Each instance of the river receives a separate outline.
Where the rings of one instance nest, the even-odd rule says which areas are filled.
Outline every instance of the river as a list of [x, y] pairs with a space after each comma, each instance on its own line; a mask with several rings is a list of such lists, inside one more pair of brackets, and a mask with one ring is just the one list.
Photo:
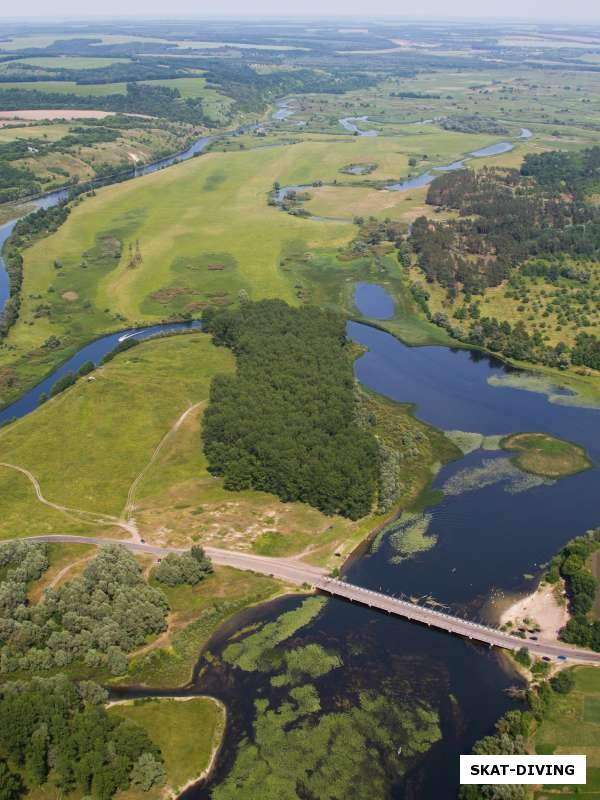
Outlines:
[[[433, 167], [431, 171], [427, 171], [416, 176], [400, 182], [383, 187], [389, 191], [404, 191], [410, 189], [421, 188], [430, 184], [436, 177], [435, 172], [446, 172], [453, 171], [465, 168], [467, 162], [474, 158], [482, 158], [496, 156], [513, 150], [516, 144], [509, 142], [499, 142], [471, 152], [463, 158], [445, 165]], [[530, 139], [533, 135], [529, 129], [522, 128], [518, 139]]]

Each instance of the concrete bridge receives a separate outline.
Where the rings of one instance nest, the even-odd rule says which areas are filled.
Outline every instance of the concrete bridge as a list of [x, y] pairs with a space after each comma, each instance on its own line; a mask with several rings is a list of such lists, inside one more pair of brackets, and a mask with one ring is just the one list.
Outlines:
[[[205, 551], [215, 564], [224, 565], [268, 575], [290, 583], [312, 587], [324, 593], [454, 634], [484, 644], [514, 651], [526, 646], [532, 654], [542, 658], [565, 659], [570, 663], [600, 665], [600, 653], [552, 641], [524, 639], [496, 628], [461, 618], [427, 606], [423, 606], [328, 576], [326, 570], [292, 558], [275, 558], [205, 546]], [[108, 539], [71, 535], [24, 537], [21, 541], [78, 543], [97, 545], [119, 544], [134, 552], [145, 553], [160, 557], [173, 552], [184, 552], [181, 548], [165, 547], [137, 541]]]
[[551, 641], [524, 639], [489, 626], [455, 616], [435, 609], [392, 597], [383, 593], [357, 586], [341, 580], [326, 577], [317, 580], [314, 585], [322, 591], [332, 595], [395, 615], [475, 641], [485, 644], [515, 651], [525, 647], [535, 656], [550, 658], [555, 660], [563, 656], [570, 663], [583, 663], [600, 665], [600, 653]]

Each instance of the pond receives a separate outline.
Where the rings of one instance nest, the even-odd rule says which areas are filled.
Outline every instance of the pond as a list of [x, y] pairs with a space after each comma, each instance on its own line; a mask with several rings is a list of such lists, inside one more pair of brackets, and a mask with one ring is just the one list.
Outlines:
[[353, 300], [355, 305], [363, 316], [373, 319], [379, 320], [392, 318], [394, 314], [395, 305], [393, 300], [383, 287], [377, 284], [365, 282], [357, 282], [355, 286]]

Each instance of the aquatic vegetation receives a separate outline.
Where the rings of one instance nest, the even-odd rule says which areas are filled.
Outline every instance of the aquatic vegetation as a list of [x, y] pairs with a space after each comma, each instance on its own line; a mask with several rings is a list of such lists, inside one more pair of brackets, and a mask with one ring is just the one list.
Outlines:
[[444, 434], [466, 455], [478, 449], [492, 451], [500, 449], [501, 434], [495, 435], [485, 435], [475, 432], [456, 430], [444, 431]]
[[466, 492], [481, 489], [501, 482], [505, 482], [504, 490], [511, 494], [519, 493], [541, 485], [551, 485], [553, 481], [532, 474], [524, 473], [508, 458], [496, 458], [494, 459], [485, 459], [481, 462], [481, 466], [466, 468], [455, 473], [443, 485], [444, 494], [448, 496], [457, 496]]
[[389, 783], [400, 778], [412, 760], [428, 750], [441, 736], [437, 714], [423, 703], [410, 704], [397, 702], [389, 693], [360, 692], [355, 703], [349, 709], [316, 715], [321, 706], [317, 689], [309, 684], [291, 689], [288, 699], [272, 707], [267, 699], [255, 701], [256, 714], [251, 735], [241, 742], [232, 770], [223, 782], [213, 790], [212, 797], [216, 800], [244, 797], [259, 797], [263, 800], [294, 800], [298, 797], [340, 800], [350, 797], [385, 797]]
[[297, 681], [303, 675], [315, 678], [323, 676], [333, 669], [342, 666], [342, 659], [337, 653], [327, 650], [318, 644], [312, 643], [285, 652], [284, 656], [287, 672], [273, 677], [271, 681], [273, 686], [280, 686]]
[[427, 551], [437, 544], [437, 536], [428, 532], [429, 526], [433, 518], [432, 514], [413, 514], [403, 513], [399, 520], [392, 524], [386, 531], [389, 535], [388, 540], [395, 554], [390, 559], [390, 563], [397, 564], [418, 553]]
[[466, 455], [482, 447], [483, 435], [478, 433], [458, 430], [449, 430], [445, 431], [445, 435], [459, 447], [462, 452]]
[[546, 376], [523, 372], [515, 372], [502, 375], [492, 375], [487, 380], [488, 384], [500, 388], [518, 389], [546, 395], [549, 402], [560, 405], [565, 405], [596, 409], [600, 406], [600, 402], [591, 397], [582, 395], [559, 386]]
[[224, 659], [230, 664], [245, 671], [254, 671], [260, 669], [260, 665], [266, 655], [278, 645], [292, 636], [301, 628], [314, 619], [320, 612], [326, 602], [326, 598], [316, 597], [309, 597], [299, 607], [280, 616], [273, 622], [266, 624], [256, 632], [239, 641], [228, 645], [223, 654]]

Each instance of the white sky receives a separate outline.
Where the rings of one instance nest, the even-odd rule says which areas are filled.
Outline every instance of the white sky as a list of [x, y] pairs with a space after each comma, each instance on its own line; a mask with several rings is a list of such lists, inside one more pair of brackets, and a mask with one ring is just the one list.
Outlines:
[[168, 0], [75, 0], [28, 0], [23, 4], [3, 0], [0, 4], [0, 19], [28, 19], [53, 18], [57, 21], [67, 18], [74, 20], [92, 17], [125, 17], [141, 19], [145, 17], [166, 18], [276, 16], [335, 16], [371, 18], [378, 16], [393, 17], [432, 18], [511, 19], [545, 21], [600, 22], [600, 2], [596, 0], [476, 0], [378, 0], [303, 0], [299, 3], [287, 3], [283, 0]]

